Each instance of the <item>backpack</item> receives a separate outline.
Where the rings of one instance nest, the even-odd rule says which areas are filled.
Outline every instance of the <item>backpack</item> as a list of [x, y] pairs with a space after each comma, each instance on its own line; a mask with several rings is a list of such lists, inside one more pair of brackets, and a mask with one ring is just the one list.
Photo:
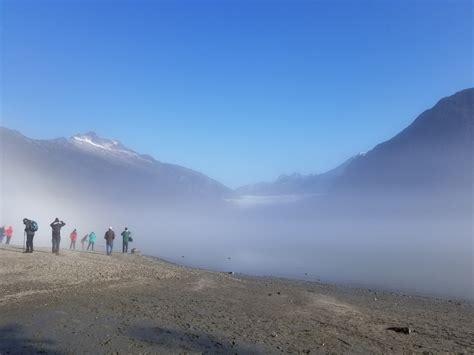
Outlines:
[[38, 230], [38, 225], [36, 221], [31, 220], [30, 223], [30, 231], [35, 232], [39, 231]]

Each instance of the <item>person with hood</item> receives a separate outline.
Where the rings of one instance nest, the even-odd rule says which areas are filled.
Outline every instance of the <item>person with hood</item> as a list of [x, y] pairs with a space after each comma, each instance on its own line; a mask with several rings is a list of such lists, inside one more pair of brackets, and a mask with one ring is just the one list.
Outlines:
[[52, 253], [59, 255], [59, 251], [61, 236], [60, 231], [61, 233], [61, 228], [65, 226], [66, 224], [62, 221], [61, 221], [57, 218], [49, 225], [52, 229]]
[[88, 240], [89, 236], [89, 234], [85, 234], [85, 235], [81, 240], [82, 251], [83, 249], [84, 251], [86, 241]]
[[6, 232], [6, 236], [7, 240], [6, 239], [6, 244], [9, 245], [13, 234], [13, 229], [11, 225], [7, 228]]
[[70, 239], [71, 241], [70, 246], [70, 250], [73, 249], [75, 250], [76, 246], [77, 235], [77, 231], [75, 228], [72, 233], [70, 235]]
[[1, 225], [3, 226], [0, 226], [0, 244], [4, 243], [3, 242], [3, 240], [5, 236], [5, 226]]
[[89, 250], [90, 246], [92, 251], [94, 250], [94, 246], [96, 239], [96, 234], [93, 232], [91, 232], [88, 236], [88, 241], [89, 241], [87, 249], [88, 250]]
[[104, 238], [106, 241], [106, 249], [107, 255], [111, 255], [112, 254], [113, 246], [113, 242], [115, 238], [115, 233], [112, 228], [113, 227], [109, 227], [109, 228], [106, 233], [105, 232]]
[[26, 218], [25, 219], [24, 217], [23, 222], [25, 226], [26, 241], [26, 249], [23, 253], [33, 253], [33, 240], [35, 233], [37, 230], [37, 226], [36, 222], [33, 221]]
[[123, 238], [123, 253], [128, 253], [128, 244], [130, 240], [131, 234], [131, 233], [128, 229], [128, 227], [125, 227], [125, 229], [121, 234], [121, 235]]

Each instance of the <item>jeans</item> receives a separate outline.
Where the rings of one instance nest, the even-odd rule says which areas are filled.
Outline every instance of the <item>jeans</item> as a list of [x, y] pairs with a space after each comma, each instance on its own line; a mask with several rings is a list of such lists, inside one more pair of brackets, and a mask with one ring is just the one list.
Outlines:
[[113, 245], [113, 241], [107, 241], [106, 246], [107, 255], [111, 255], [112, 253]]
[[34, 234], [27, 234], [26, 247], [26, 252], [33, 252], [33, 242]]
[[128, 253], [128, 242], [123, 242], [123, 253]]
[[76, 245], [76, 240], [71, 240], [70, 249], [74, 249], [75, 251]]
[[88, 245], [87, 249], [88, 251], [90, 246], [92, 251], [94, 250], [94, 242], [89, 242]]
[[60, 241], [61, 237], [59, 236], [53, 236], [52, 239], [52, 252], [58, 254], [59, 252]]
[[9, 245], [10, 243], [11, 237], [7, 237], [6, 244]]

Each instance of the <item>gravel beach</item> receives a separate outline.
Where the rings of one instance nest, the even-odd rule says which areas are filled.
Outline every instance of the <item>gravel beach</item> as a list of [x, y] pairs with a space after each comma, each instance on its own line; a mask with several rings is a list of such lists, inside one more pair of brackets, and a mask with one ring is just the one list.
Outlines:
[[186, 268], [149, 257], [117, 254], [107, 256], [101, 253], [74, 251], [62, 251], [58, 257], [45, 249], [38, 249], [32, 254], [23, 254], [20, 248], [1, 245], [0, 250], [0, 354], [20, 353], [158, 353], [349, 353], [474, 352], [474, 309], [472, 303], [404, 295], [388, 292], [352, 288], [332, 285], [267, 278], [255, 278]]

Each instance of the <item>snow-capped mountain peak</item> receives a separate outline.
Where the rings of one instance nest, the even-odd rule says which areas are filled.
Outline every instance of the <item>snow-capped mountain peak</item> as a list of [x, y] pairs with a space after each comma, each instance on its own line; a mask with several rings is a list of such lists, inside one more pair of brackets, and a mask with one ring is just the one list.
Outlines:
[[88, 144], [97, 148], [99, 148], [107, 150], [111, 150], [115, 148], [117, 144], [117, 142], [103, 143], [102, 144], [95, 141], [89, 137], [85, 136], [75, 136], [74, 135], [73, 140], [79, 143], [81, 143]]
[[89, 148], [96, 148], [111, 151], [133, 153], [138, 154], [132, 150], [128, 148], [118, 141], [113, 139], [108, 139], [100, 137], [94, 132], [88, 132], [83, 134], [77, 134], [70, 139], [72, 143], [86, 147], [89, 146]]
[[108, 150], [122, 150], [131, 151], [125, 147], [119, 142], [115, 140], [106, 139], [99, 137], [95, 132], [89, 132], [84, 134], [79, 134], [72, 137], [72, 141], [81, 144], [88, 144], [94, 147], [103, 149]]
[[102, 138], [94, 132], [88, 132], [83, 134], [78, 134], [71, 137], [70, 141], [75, 147], [93, 154], [98, 154], [102, 156], [113, 157], [117, 159], [124, 160], [144, 161], [151, 162], [155, 160], [150, 157], [145, 157], [123, 145], [122, 143], [116, 140]]

